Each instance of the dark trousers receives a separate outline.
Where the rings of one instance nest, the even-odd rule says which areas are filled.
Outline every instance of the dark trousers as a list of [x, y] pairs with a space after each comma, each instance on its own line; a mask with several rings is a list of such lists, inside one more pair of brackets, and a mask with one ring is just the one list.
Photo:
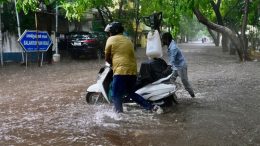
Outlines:
[[187, 72], [187, 66], [185, 66], [181, 68], [178, 68], [178, 70], [174, 70], [173, 78], [174, 80], [175, 81], [178, 76], [180, 77], [183, 84], [186, 90], [187, 91], [188, 91], [190, 95], [194, 95], [194, 93], [193, 88], [192, 88], [190, 83], [189, 82]]
[[113, 103], [115, 107], [116, 112], [123, 112], [122, 101], [124, 96], [127, 96], [127, 98], [131, 98], [131, 99], [145, 108], [145, 109], [150, 110], [153, 108], [153, 105], [147, 101], [141, 96], [135, 93], [136, 77], [135, 75], [115, 75], [113, 76], [112, 91], [112, 97]]

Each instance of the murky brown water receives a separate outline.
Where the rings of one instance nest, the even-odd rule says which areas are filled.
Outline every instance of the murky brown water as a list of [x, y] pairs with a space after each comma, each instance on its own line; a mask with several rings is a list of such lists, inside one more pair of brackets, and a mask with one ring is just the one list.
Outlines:
[[[189, 66], [189, 77], [196, 93], [196, 98], [192, 100], [182, 86], [178, 91], [178, 95], [180, 104], [169, 109], [165, 114], [159, 115], [155, 115], [144, 110], [138, 107], [127, 107], [125, 114], [119, 115], [112, 111], [112, 105], [105, 105], [95, 106], [87, 105], [84, 98], [86, 88], [95, 82], [97, 73], [102, 63], [96, 60], [77, 60], [63, 59], [60, 63], [52, 65], [44, 65], [40, 68], [35, 64], [30, 64], [27, 69], [23, 66], [13, 63], [6, 64], [4, 68], [0, 68], [0, 146], [10, 145], [25, 146], [35, 145], [50, 146], [50, 145], [61, 146], [67, 145], [80, 146], [84, 145], [91, 146], [101, 145], [154, 146], [188, 145], [260, 145], [260, 62], [253, 62], [239, 63], [237, 57], [226, 55], [221, 53], [221, 49], [210, 45], [194, 44], [183, 44], [182, 47]], [[138, 50], [137, 53], [139, 63], [147, 58], [144, 55], [144, 50]]]

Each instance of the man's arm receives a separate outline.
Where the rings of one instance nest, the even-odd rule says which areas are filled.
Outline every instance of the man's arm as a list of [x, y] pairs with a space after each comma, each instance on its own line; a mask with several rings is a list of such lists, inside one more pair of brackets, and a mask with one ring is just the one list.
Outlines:
[[112, 63], [111, 52], [111, 48], [112, 46], [109, 42], [109, 40], [107, 40], [105, 48], [105, 61], [108, 62], [112, 67]]
[[172, 73], [172, 66], [170, 65], [169, 64], [163, 72], [162, 71], [163, 76], [166, 76]]
[[169, 51], [169, 62], [172, 67], [173, 70], [177, 70], [177, 69], [174, 64], [175, 64], [176, 57], [177, 53], [177, 48], [175, 47], [178, 47], [174, 44], [175, 45], [172, 45]]

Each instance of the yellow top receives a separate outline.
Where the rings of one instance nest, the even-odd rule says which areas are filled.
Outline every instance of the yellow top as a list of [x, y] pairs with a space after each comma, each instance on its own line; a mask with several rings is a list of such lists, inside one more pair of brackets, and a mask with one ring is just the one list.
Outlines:
[[126, 37], [120, 34], [118, 35], [112, 36], [108, 38], [106, 43], [105, 52], [106, 62], [107, 60], [110, 64], [111, 63], [114, 75], [136, 75], [137, 73], [137, 65], [135, 56], [134, 52], [134, 48], [132, 42]]

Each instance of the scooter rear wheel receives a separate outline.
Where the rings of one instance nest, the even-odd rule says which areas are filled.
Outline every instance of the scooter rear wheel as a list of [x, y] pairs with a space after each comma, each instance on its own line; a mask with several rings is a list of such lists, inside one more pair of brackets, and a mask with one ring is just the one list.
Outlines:
[[87, 92], [86, 97], [86, 102], [89, 104], [97, 104], [106, 103], [106, 101], [104, 97], [103, 97], [101, 93], [93, 92]]

